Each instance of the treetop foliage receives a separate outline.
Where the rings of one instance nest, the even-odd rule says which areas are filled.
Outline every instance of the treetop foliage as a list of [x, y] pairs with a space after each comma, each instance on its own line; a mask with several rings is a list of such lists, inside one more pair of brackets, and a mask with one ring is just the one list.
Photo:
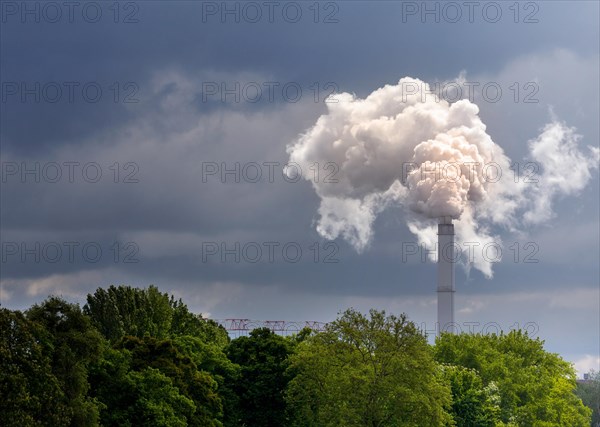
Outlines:
[[519, 331], [496, 335], [442, 334], [432, 346], [405, 314], [394, 315], [372, 309], [367, 316], [351, 308], [343, 312], [320, 333], [306, 329], [290, 337], [279, 336], [268, 329], [256, 329], [246, 336], [231, 340], [225, 330], [215, 322], [190, 312], [184, 302], [158, 290], [154, 285], [142, 290], [127, 286], [111, 286], [88, 295], [84, 308], [53, 296], [23, 312], [0, 309], [0, 426], [188, 426], [211, 427], [423, 427], [449, 426], [470, 427], [583, 427], [599, 421], [600, 378], [596, 373], [592, 380], [576, 386], [574, 368], [555, 354], [544, 351], [544, 342]]
[[98, 288], [95, 293], [87, 296], [87, 302], [83, 309], [85, 314], [91, 318], [94, 326], [111, 342], [115, 342], [126, 335], [141, 337], [147, 335], [157, 338], [165, 338], [173, 336], [190, 335], [196, 336], [225, 346], [228, 341], [227, 331], [211, 320], [204, 319], [200, 316], [191, 313], [182, 301], [159, 291], [157, 287], [151, 285], [146, 289], [135, 288], [128, 286], [111, 286], [106, 289]]

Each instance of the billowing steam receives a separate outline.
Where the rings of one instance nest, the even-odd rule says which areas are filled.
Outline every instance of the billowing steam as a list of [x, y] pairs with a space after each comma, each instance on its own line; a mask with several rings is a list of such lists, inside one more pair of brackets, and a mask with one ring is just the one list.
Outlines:
[[[591, 156], [586, 157], [577, 147], [578, 137], [573, 130], [556, 121], [546, 126], [538, 138], [529, 142], [532, 165], [539, 167], [530, 179], [514, 179], [510, 160], [486, 132], [486, 127], [479, 117], [478, 106], [466, 99], [451, 103], [433, 96], [427, 84], [419, 80], [406, 77], [397, 83], [376, 90], [363, 100], [347, 93], [337, 94], [327, 102], [328, 111], [288, 149], [291, 162], [296, 162], [304, 170], [330, 164], [334, 173], [326, 180], [307, 176], [321, 200], [317, 230], [325, 238], [334, 239], [340, 236], [347, 240], [359, 251], [365, 250], [372, 238], [372, 226], [377, 215], [390, 204], [402, 205], [406, 208], [409, 228], [424, 245], [436, 242], [436, 218], [448, 215], [455, 219], [457, 243], [476, 242], [482, 245], [500, 239], [490, 235], [488, 227], [494, 223], [514, 230], [522, 222], [540, 222], [552, 217], [551, 205], [553, 196], [570, 194], [581, 190], [591, 177], [590, 169], [598, 166], [598, 148], [592, 148]], [[491, 264], [475, 250], [471, 265], [491, 277]]]

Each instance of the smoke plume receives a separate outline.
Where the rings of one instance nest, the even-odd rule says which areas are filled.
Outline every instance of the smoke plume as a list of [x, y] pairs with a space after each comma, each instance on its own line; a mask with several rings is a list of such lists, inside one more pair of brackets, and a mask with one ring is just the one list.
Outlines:
[[[538, 223], [551, 218], [553, 197], [571, 194], [583, 189], [591, 177], [590, 169], [598, 167], [598, 148], [590, 147], [592, 154], [586, 157], [577, 146], [579, 137], [574, 130], [557, 121], [546, 125], [539, 137], [529, 142], [533, 178], [516, 180], [510, 168], [511, 161], [487, 133], [485, 124], [480, 120], [478, 106], [466, 99], [451, 103], [433, 96], [428, 85], [420, 80], [406, 77], [396, 84], [377, 89], [364, 99], [345, 93], [334, 95], [327, 102], [328, 112], [320, 116], [314, 125], [287, 149], [291, 161], [298, 164], [302, 170], [329, 165], [331, 173], [327, 179], [317, 179], [307, 174], [303, 177], [310, 181], [321, 200], [318, 212], [317, 230], [324, 237], [330, 239], [341, 237], [350, 242], [359, 252], [367, 248], [373, 237], [373, 224], [377, 215], [389, 205], [399, 205], [405, 209], [408, 227], [424, 245], [435, 242], [437, 217], [448, 216], [455, 220], [457, 243], [476, 242], [481, 245], [500, 239], [490, 234], [490, 226], [499, 225], [514, 230], [524, 223]], [[475, 250], [469, 264], [491, 278], [492, 265]]]

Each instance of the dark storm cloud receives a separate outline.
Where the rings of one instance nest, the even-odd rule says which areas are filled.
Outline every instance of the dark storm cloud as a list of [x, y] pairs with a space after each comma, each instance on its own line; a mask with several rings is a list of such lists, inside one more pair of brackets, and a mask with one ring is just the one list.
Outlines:
[[[97, 130], [129, 121], [142, 108], [123, 104], [124, 95], [136, 93], [131, 98], [150, 104], [154, 101], [149, 94], [149, 80], [157, 69], [174, 66], [193, 72], [204, 69], [226, 72], [253, 71], [275, 81], [294, 81], [306, 87], [316, 82], [334, 82], [340, 89], [365, 94], [375, 85], [396, 81], [400, 75], [417, 75], [424, 79], [444, 78], [466, 69], [471, 73], [490, 71], [498, 68], [510, 58], [536, 50], [565, 47], [584, 53], [595, 52], [598, 48], [593, 28], [595, 4], [587, 3], [563, 7], [559, 4], [545, 3], [537, 10], [521, 10], [519, 15], [503, 6], [499, 22], [494, 23], [493, 8], [484, 9], [485, 3], [472, 11], [473, 23], [469, 23], [469, 11], [461, 6], [461, 18], [456, 24], [447, 21], [455, 15], [438, 4], [440, 23], [436, 23], [436, 14], [420, 15], [428, 7], [419, 2], [404, 2], [418, 5], [417, 13], [402, 3], [339, 2], [334, 10], [321, 6], [318, 23], [314, 23], [315, 12], [301, 2], [302, 18], [296, 23], [290, 23], [291, 8], [285, 20], [282, 10], [274, 12], [272, 24], [268, 20], [267, 9], [259, 23], [244, 22], [243, 3], [232, 3], [226, 7], [240, 8], [241, 22], [235, 23], [235, 15], [220, 16], [221, 3], [215, 2], [220, 11], [209, 15], [203, 2], [136, 2], [136, 9], [121, 10], [118, 23], [114, 22], [114, 11], [104, 4], [102, 19], [95, 23], [85, 22], [79, 8], [75, 9], [73, 23], [68, 22], [67, 11], [58, 23], [46, 22], [42, 13], [41, 23], [35, 23], [33, 15], [27, 15], [23, 24], [19, 13], [8, 15], [2, 29], [2, 81], [36, 84], [76, 82], [74, 103], [63, 102], [35, 104], [30, 95], [25, 105], [11, 95], [3, 110], [3, 142], [12, 149], [26, 152], [36, 147], [50, 148], [65, 143], [80, 143], [82, 138]], [[104, 93], [98, 103], [89, 105], [79, 92], [90, 81], [99, 84]], [[537, 23], [513, 23], [515, 19], [522, 21], [532, 12]], [[330, 13], [337, 22], [322, 23]], [[129, 13], [136, 22], [122, 23]], [[577, 25], [578, 32], [565, 31], [572, 25]], [[123, 88], [127, 83], [136, 85], [136, 90]], [[115, 96], [115, 82], [120, 90], [119, 96]], [[587, 39], [588, 43], [578, 43], [579, 38]]]

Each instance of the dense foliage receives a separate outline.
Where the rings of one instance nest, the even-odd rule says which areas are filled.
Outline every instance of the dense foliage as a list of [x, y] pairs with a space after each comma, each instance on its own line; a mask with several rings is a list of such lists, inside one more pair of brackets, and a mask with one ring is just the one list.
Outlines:
[[592, 380], [576, 386], [574, 368], [558, 356], [544, 351], [543, 342], [519, 331], [497, 335], [441, 335], [431, 347], [426, 338], [405, 315], [395, 316], [373, 310], [366, 316], [351, 309], [343, 313], [321, 333], [305, 330], [291, 337], [282, 337], [266, 329], [256, 329], [247, 336], [232, 340], [220, 325], [190, 312], [185, 304], [152, 286], [146, 289], [112, 286], [89, 295], [84, 308], [53, 296], [23, 312], [0, 309], [0, 426], [156, 426], [249, 427], [361, 427], [444, 426], [477, 427], [517, 426], [521, 427], [584, 426], [599, 422], [599, 375], [594, 373]]
[[520, 331], [513, 331], [505, 335], [496, 335], [464, 334], [458, 335], [444, 334], [436, 340], [435, 350], [436, 358], [440, 362], [472, 369], [477, 372], [485, 386], [493, 388], [498, 397], [499, 417], [503, 425], [528, 426], [545, 426], [584, 427], [590, 425], [590, 411], [574, 393], [576, 385], [574, 368], [557, 355], [544, 351], [542, 340], [529, 338], [526, 334]]
[[425, 338], [406, 317], [385, 316], [383, 312], [371, 311], [370, 319], [353, 310], [349, 310], [328, 326], [324, 333], [316, 334], [299, 344], [297, 352], [290, 360], [295, 374], [288, 391], [288, 399], [293, 408], [293, 426], [417, 426], [430, 427], [450, 424], [451, 419], [446, 409], [450, 406], [450, 391], [442, 379]]
[[600, 427], [600, 372], [591, 371], [589, 380], [579, 382], [576, 393], [585, 405], [593, 410], [592, 419], [592, 427]]
[[231, 361], [241, 367], [240, 375], [234, 386], [238, 407], [233, 426], [250, 426], [273, 427], [286, 425], [286, 412], [285, 391], [291, 376], [288, 371], [289, 357], [293, 352], [293, 341], [275, 334], [268, 329], [256, 329], [247, 337], [243, 336], [231, 342], [227, 349], [227, 353]]

